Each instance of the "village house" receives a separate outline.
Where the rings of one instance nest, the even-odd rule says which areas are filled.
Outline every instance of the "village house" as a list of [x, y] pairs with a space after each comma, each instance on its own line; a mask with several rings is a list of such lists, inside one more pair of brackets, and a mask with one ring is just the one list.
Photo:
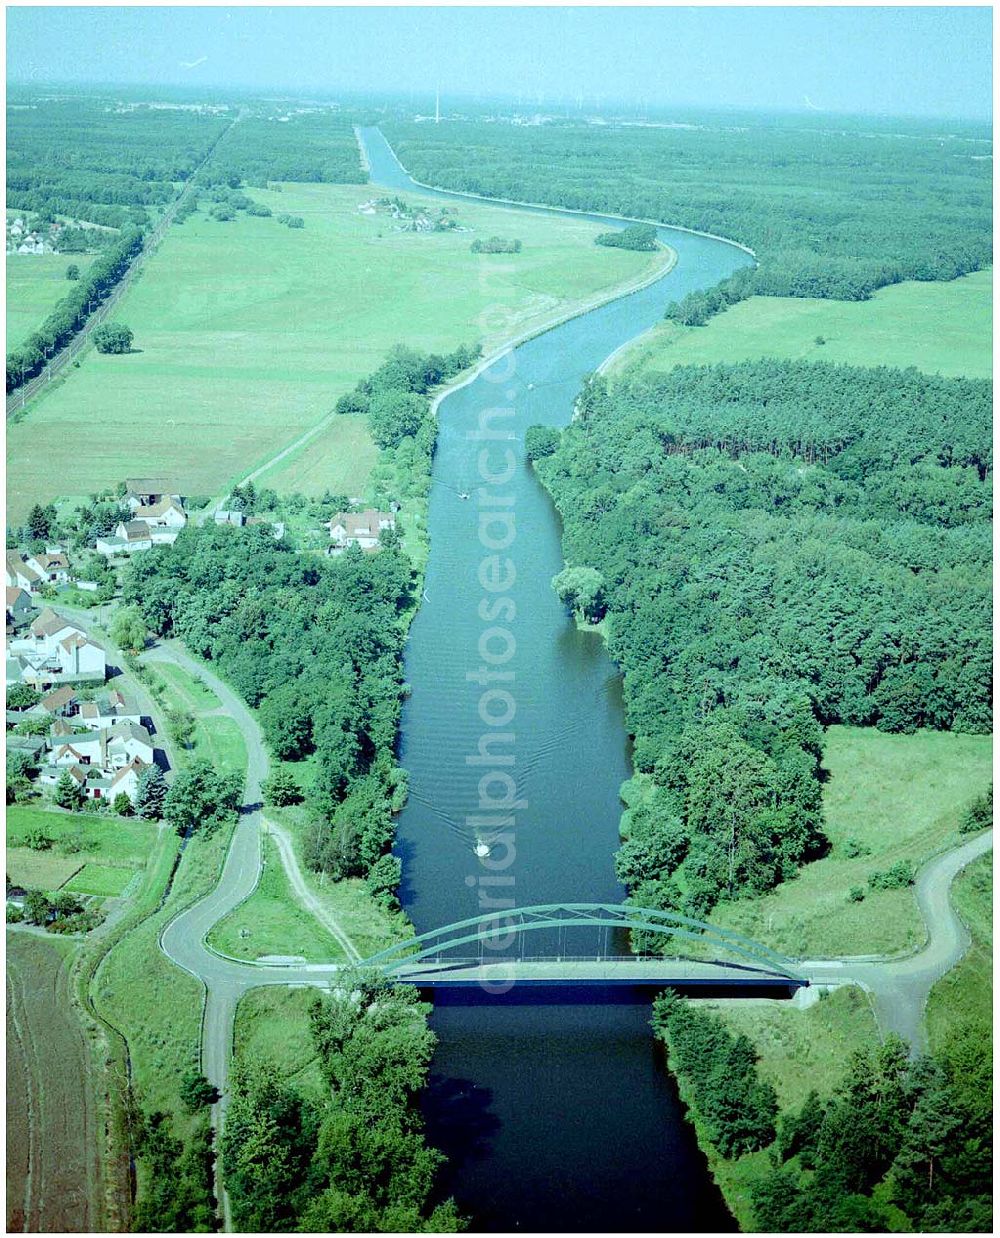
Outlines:
[[70, 566], [66, 553], [60, 552], [31, 554], [25, 557], [26, 564], [38, 573], [42, 583], [51, 583], [55, 584], [68, 583], [70, 579]]
[[338, 554], [351, 545], [357, 545], [363, 550], [372, 550], [378, 547], [380, 534], [383, 530], [395, 528], [395, 514], [369, 509], [359, 513], [349, 513], [339, 512], [332, 518], [329, 525], [331, 542], [329, 553]]
[[8, 632], [14, 632], [28, 624], [34, 612], [32, 601], [28, 593], [21, 587], [8, 587], [6, 589], [6, 624]]
[[178, 498], [168, 496], [149, 506], [140, 506], [133, 509], [130, 525], [141, 523], [147, 526], [153, 544], [173, 544], [188, 519]]
[[7, 551], [5, 562], [5, 583], [8, 588], [21, 588], [30, 593], [38, 592], [42, 585], [42, 578], [36, 570], [25, 562], [23, 557], [19, 551]]
[[41, 770], [38, 781], [41, 785], [51, 788], [56, 786], [64, 772], [67, 772], [88, 799], [106, 799], [112, 802], [119, 794], [125, 794], [134, 802], [138, 786], [139, 775], [146, 766], [141, 760], [135, 759], [112, 774], [92, 766], [85, 767], [76, 763], [61, 766], [50, 765]]
[[41, 689], [67, 682], [104, 682], [107, 669], [104, 649], [88, 637], [84, 631], [46, 606], [21, 637], [13, 637], [8, 642], [6, 664], [6, 679], [8, 683], [21, 681]]
[[172, 500], [180, 507], [182, 503], [181, 495], [174, 492], [173, 487], [163, 478], [127, 478], [125, 484], [126, 488], [125, 501], [134, 514], [139, 509], [157, 506], [165, 499]]
[[[56, 733], [50, 737], [53, 756], [52, 764], [59, 766], [78, 764], [82, 766], [96, 766], [109, 775], [137, 759], [146, 764], [152, 764], [154, 755], [152, 738], [146, 728], [139, 724], [128, 722], [97, 731], [87, 731], [66, 736]], [[64, 726], [58, 724], [53, 727], [53, 733], [65, 730]]]
[[101, 730], [124, 722], [141, 723], [142, 719], [137, 706], [117, 690], [112, 690], [104, 699], [80, 703], [79, 722], [90, 730]]
[[78, 713], [79, 703], [76, 695], [70, 687], [65, 685], [43, 696], [36, 706], [30, 712], [64, 719], [72, 717]]
[[110, 557], [125, 555], [151, 549], [153, 544], [152, 534], [149, 525], [139, 519], [119, 523], [113, 537], [104, 537], [96, 539], [95, 548], [98, 553]]

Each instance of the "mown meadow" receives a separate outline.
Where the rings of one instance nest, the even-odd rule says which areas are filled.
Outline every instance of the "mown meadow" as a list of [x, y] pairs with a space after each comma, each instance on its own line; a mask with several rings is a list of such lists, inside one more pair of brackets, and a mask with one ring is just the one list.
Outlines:
[[11, 351], [23, 342], [28, 335], [37, 328], [59, 300], [71, 289], [71, 282], [66, 279], [67, 266], [75, 264], [83, 275], [95, 256], [86, 254], [8, 254], [6, 262], [6, 316], [7, 350]]
[[946, 282], [906, 282], [876, 291], [868, 301], [839, 301], [826, 299], [756, 296], [730, 307], [699, 328], [667, 321], [656, 327], [618, 358], [611, 372], [634, 368], [662, 371], [684, 364], [734, 363], [766, 357], [857, 365], [912, 366], [929, 373], [987, 379], [992, 374], [992, 272], [989, 268]]
[[[666, 257], [595, 246], [596, 225], [462, 204], [457, 217], [471, 232], [412, 233], [396, 231], [389, 215], [361, 215], [356, 208], [377, 193], [371, 186], [285, 185], [280, 192], [253, 190], [253, 197], [276, 213], [291, 212], [305, 220], [303, 229], [284, 228], [273, 218], [243, 215], [224, 223], [200, 211], [173, 228], [116, 315], [136, 333], [132, 353], [121, 357], [88, 353], [76, 370], [9, 429], [9, 508], [15, 519], [33, 503], [68, 493], [81, 496], [133, 474], [168, 473], [188, 496], [217, 494], [322, 422], [340, 396], [380, 363], [396, 342], [437, 352], [478, 341], [487, 349], [547, 321], [580, 301], [654, 270]], [[263, 476], [266, 484], [287, 489], [359, 492], [378, 455], [362, 421], [341, 417]], [[469, 251], [474, 237], [516, 234], [523, 244], [520, 254], [476, 256]]]

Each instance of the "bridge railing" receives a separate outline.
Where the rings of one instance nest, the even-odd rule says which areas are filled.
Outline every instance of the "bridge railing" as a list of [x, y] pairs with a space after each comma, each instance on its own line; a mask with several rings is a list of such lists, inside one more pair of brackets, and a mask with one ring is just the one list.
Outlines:
[[[696, 920], [681, 913], [622, 904], [567, 903], [518, 907], [474, 917], [426, 932], [406, 942], [396, 943], [366, 960], [365, 965], [388, 971], [412, 966], [463, 946], [486, 943], [542, 931], [561, 931], [568, 927], [594, 927], [649, 931], [659, 935], [708, 944], [713, 949], [739, 958], [742, 964], [793, 980], [798, 978], [790, 961], [770, 948], [730, 930]], [[616, 954], [611, 957], [632, 957]]]

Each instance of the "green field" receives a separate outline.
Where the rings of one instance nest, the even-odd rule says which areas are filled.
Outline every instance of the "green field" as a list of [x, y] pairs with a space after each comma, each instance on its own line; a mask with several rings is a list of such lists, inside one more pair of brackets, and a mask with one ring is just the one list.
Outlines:
[[[797, 876], [763, 897], [719, 905], [711, 918], [719, 924], [738, 929], [794, 957], [811, 958], [874, 953], [889, 953], [920, 944], [926, 936], [911, 889], [869, 891], [861, 903], [847, 900], [851, 887], [866, 886], [869, 874], [898, 860], [909, 860], [915, 867], [960, 840], [957, 828], [960, 811], [990, 783], [992, 738], [925, 730], [912, 735], [888, 735], [873, 729], [830, 727], [826, 733], [824, 765], [829, 774], [823, 790], [826, 832], [832, 847], [829, 855], [804, 867]], [[865, 854], [849, 856], [849, 839], [859, 844]]]
[[132, 880], [133, 873], [126, 869], [97, 864], [87, 863], [63, 888], [69, 892], [88, 895], [109, 896], [119, 896]]
[[30, 334], [37, 329], [59, 300], [66, 296], [72, 285], [64, 276], [70, 263], [77, 265], [82, 275], [93, 261], [94, 255], [58, 254], [30, 255], [8, 254], [6, 258], [6, 347], [8, 352], [12, 351]]
[[309, 1028], [308, 1013], [316, 994], [312, 991], [299, 988], [289, 989], [269, 986], [251, 990], [240, 1000], [235, 1021], [234, 1048], [236, 1055], [248, 1055], [253, 1061], [270, 1061], [305, 1094], [321, 1100], [325, 1086]]
[[272, 841], [264, 839], [264, 867], [258, 886], [251, 896], [215, 925], [208, 936], [210, 945], [223, 953], [242, 960], [252, 960], [269, 955], [295, 956], [310, 962], [344, 961], [344, 951], [335, 938], [306, 910], [297, 902], [287, 880], [280, 856]]
[[820, 361], [861, 366], [914, 367], [947, 376], [990, 377], [992, 373], [992, 270], [983, 270], [950, 282], [908, 282], [877, 291], [870, 301], [848, 302], [822, 299], [753, 297], [714, 317], [702, 328], [663, 323], [621, 354], [611, 368], [614, 373], [634, 367], [664, 371], [680, 364], [734, 363], [764, 357]]
[[[398, 233], [387, 216], [360, 216], [356, 206], [373, 195], [370, 186], [286, 185], [283, 192], [253, 191], [274, 210], [303, 216], [306, 227], [293, 231], [270, 219], [242, 216], [226, 224], [200, 213], [171, 230], [116, 314], [136, 332], [133, 354], [109, 357], [92, 352], [8, 431], [9, 508], [16, 519], [34, 502], [67, 493], [88, 493], [132, 474], [168, 474], [187, 495], [216, 494], [324, 420], [338, 396], [378, 365], [396, 342], [439, 352], [478, 338], [487, 346], [547, 320], [586, 298], [653, 270], [668, 257], [594, 246], [595, 225], [463, 203], [458, 219], [474, 233]], [[337, 417], [305, 450], [292, 454], [263, 479], [269, 484], [320, 492], [329, 487], [358, 491], [375, 457], [358, 423]], [[474, 236], [517, 235], [525, 247], [520, 255], [471, 255]]]
[[[143, 867], [156, 846], [157, 828], [155, 824], [130, 818], [106, 817], [95, 814], [72, 814], [24, 804], [12, 804], [7, 807], [6, 862], [7, 872], [12, 881], [25, 887], [53, 891], [64, 887], [71, 892], [109, 896], [120, 894], [136, 871]], [[38, 830], [52, 841], [48, 850], [34, 850], [23, 845], [27, 834]]]
[[971, 864], [956, 878], [952, 888], [952, 901], [971, 933], [972, 941], [968, 952], [960, 962], [934, 986], [929, 998], [926, 1017], [928, 1036], [932, 1050], [940, 1048], [956, 1025], [973, 1020], [991, 1025], [993, 1004], [992, 957], [992, 878], [993, 872], [992, 855], [984, 855]]

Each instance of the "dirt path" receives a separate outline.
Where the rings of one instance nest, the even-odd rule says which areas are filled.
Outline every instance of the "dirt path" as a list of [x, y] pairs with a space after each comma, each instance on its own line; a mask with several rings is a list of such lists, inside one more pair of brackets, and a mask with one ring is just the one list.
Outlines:
[[310, 890], [298, 862], [291, 837], [286, 831], [272, 821], [265, 819], [266, 826], [277, 847], [288, 880], [297, 901], [321, 924], [331, 933], [341, 946], [350, 961], [357, 963], [361, 962], [362, 957], [353, 942], [332, 913]]
[[93, 1232], [103, 1227], [99, 1204], [100, 1178], [99, 1150], [103, 1143], [99, 1133], [91, 1046], [76, 1016], [71, 993], [72, 952], [59, 943], [12, 931], [7, 938], [7, 1226], [8, 1232]]

